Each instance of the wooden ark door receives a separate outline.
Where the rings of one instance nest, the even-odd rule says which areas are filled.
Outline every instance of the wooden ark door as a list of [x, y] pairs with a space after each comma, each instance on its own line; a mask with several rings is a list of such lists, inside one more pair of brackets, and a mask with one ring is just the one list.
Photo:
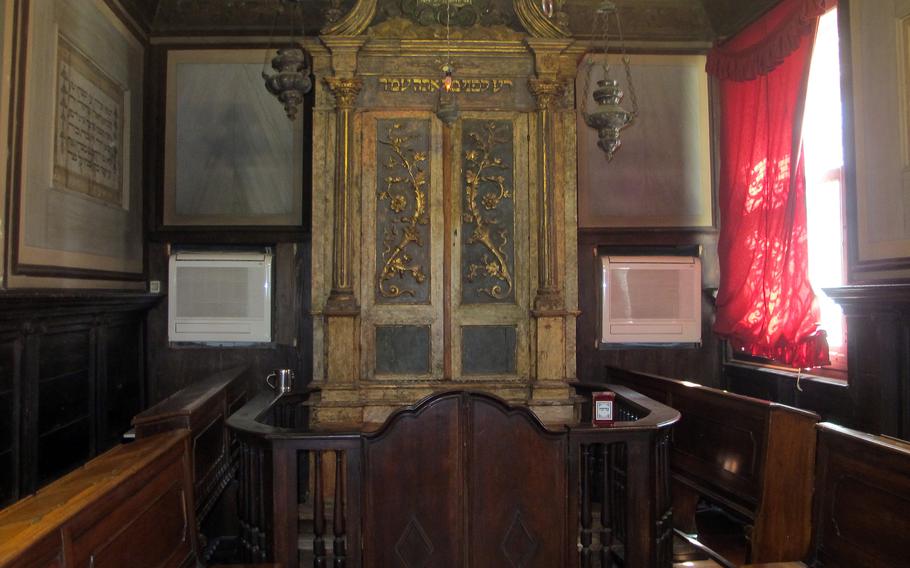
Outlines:
[[529, 196], [529, 177], [528, 116], [522, 112], [465, 112], [454, 128], [452, 188], [449, 205], [455, 238], [451, 251], [452, 293], [450, 327], [453, 375], [468, 383], [487, 383], [481, 386], [511, 400], [522, 397], [508, 387], [524, 388], [530, 375], [529, 321], [531, 286], [530, 218], [532, 201]]
[[399, 414], [380, 432], [365, 440], [365, 491], [363, 563], [366, 568], [437, 568], [490, 567], [557, 568], [566, 566], [570, 551], [567, 540], [567, 468], [565, 435], [545, 432], [526, 408], [510, 408], [497, 399], [483, 394], [458, 392], [437, 396], [417, 408]]
[[425, 382], [437, 379], [442, 375], [443, 358], [443, 233], [441, 125], [432, 113], [425, 111], [376, 111], [363, 114], [363, 182], [361, 212], [364, 241], [360, 253], [362, 261], [362, 345], [361, 377], [393, 385], [401, 381]]
[[362, 197], [360, 202], [363, 244], [358, 252], [361, 269], [361, 377], [374, 385], [417, 390], [412, 401], [438, 387], [440, 381], [475, 385], [512, 400], [523, 400], [530, 375], [530, 298], [533, 292], [531, 222], [534, 204], [529, 191], [531, 178], [528, 114], [515, 112], [467, 112], [451, 127], [444, 127], [431, 111], [369, 111], [362, 114]]

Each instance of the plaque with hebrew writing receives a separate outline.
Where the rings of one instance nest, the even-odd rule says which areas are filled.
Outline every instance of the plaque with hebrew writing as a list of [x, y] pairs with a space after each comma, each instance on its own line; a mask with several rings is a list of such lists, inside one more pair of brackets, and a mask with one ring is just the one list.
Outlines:
[[124, 205], [124, 114], [125, 89], [109, 77], [85, 55], [76, 48], [63, 36], [58, 35], [57, 80], [53, 183], [55, 188], [77, 192], [118, 207]]

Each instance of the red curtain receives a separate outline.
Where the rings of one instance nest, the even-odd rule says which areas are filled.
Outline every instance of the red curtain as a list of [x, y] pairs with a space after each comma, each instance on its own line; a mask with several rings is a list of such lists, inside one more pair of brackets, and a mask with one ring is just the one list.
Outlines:
[[818, 17], [826, 7], [821, 0], [784, 0], [770, 12], [727, 43], [712, 50], [708, 58], [708, 72], [719, 78], [721, 111], [721, 166], [719, 192], [721, 227], [718, 248], [721, 276], [714, 332], [730, 341], [734, 348], [804, 369], [829, 364], [826, 334], [818, 328], [819, 310], [807, 276], [808, 263], [804, 165], [800, 144], [801, 121], [812, 46]]

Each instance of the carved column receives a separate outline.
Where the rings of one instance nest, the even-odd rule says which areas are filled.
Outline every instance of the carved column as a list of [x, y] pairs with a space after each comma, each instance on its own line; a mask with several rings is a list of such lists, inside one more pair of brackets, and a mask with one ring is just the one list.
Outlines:
[[357, 304], [353, 292], [353, 250], [351, 218], [351, 190], [353, 158], [352, 154], [354, 134], [351, 121], [357, 97], [363, 84], [359, 78], [329, 77], [324, 81], [336, 99], [336, 130], [333, 231], [334, 235], [333, 250], [332, 287], [326, 310], [332, 312], [349, 312], [357, 310]]
[[536, 78], [530, 78], [529, 87], [537, 103], [537, 166], [539, 205], [538, 242], [538, 289], [534, 304], [535, 310], [557, 310], [564, 307], [559, 281], [558, 257], [555, 248], [557, 223], [554, 204], [554, 178], [553, 173], [554, 163], [553, 112], [556, 101], [565, 94], [565, 85], [562, 81]]
[[[362, 81], [356, 75], [358, 52], [365, 40], [357, 37], [322, 37], [322, 42], [330, 50], [332, 74], [324, 79], [325, 87], [334, 99], [335, 115], [331, 224], [332, 228], [331, 265], [331, 288], [324, 308], [325, 320], [325, 383], [323, 389], [323, 401], [330, 404], [356, 397], [355, 393], [360, 367], [359, 317], [360, 309], [355, 291], [358, 279], [356, 274], [355, 249], [359, 220], [354, 217], [358, 198], [355, 177], [357, 155], [354, 124], [357, 98], [362, 88]], [[324, 410], [316, 418], [320, 421], [339, 419], [357, 421], [357, 416], [335, 416]]]
[[535, 371], [531, 404], [538, 416], [555, 421], [571, 419], [570, 390], [567, 383], [574, 376], [571, 353], [574, 342], [574, 305], [567, 287], [575, 283], [567, 258], [577, 228], [571, 211], [574, 207], [574, 137], [574, 121], [568, 119], [564, 100], [570, 78], [574, 76], [574, 62], [567, 54], [571, 40], [531, 38], [526, 41], [533, 54], [536, 75], [528, 80], [529, 90], [536, 100], [536, 134], [537, 236], [538, 278], [532, 313], [534, 335]]

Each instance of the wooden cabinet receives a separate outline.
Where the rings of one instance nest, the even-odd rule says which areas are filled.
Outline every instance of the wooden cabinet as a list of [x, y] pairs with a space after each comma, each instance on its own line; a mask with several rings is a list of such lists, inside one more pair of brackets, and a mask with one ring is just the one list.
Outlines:
[[0, 567], [31, 567], [154, 568], [172, 568], [194, 565], [195, 534], [187, 432], [182, 430], [152, 437], [115, 448], [41, 490], [0, 512]]

